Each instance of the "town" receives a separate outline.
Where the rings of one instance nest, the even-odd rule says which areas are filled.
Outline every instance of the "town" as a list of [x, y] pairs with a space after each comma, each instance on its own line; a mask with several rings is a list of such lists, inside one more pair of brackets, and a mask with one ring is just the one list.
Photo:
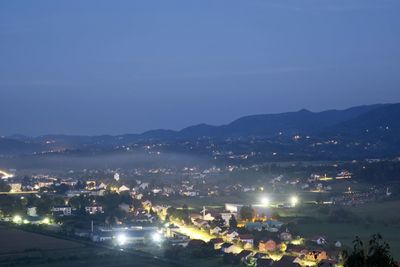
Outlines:
[[[72, 239], [97, 244], [125, 252], [133, 250], [172, 260], [182, 257], [212, 259], [217, 263], [232, 265], [261, 266], [343, 266], [343, 251], [350, 243], [326, 232], [305, 235], [298, 229], [307, 224], [307, 212], [314, 212], [333, 221], [348, 223], [358, 219], [347, 208], [367, 205], [393, 199], [391, 186], [373, 187], [365, 186], [354, 181], [352, 172], [343, 168], [358, 169], [352, 165], [376, 164], [376, 161], [333, 164], [329, 163], [318, 167], [292, 165], [293, 172], [279, 173], [282, 168], [257, 164], [247, 167], [231, 165], [203, 167], [187, 166], [180, 169], [150, 168], [127, 170], [120, 169], [90, 170], [70, 170], [61, 176], [54, 172], [19, 175], [16, 169], [4, 170], [0, 173], [1, 179], [0, 207], [2, 224], [44, 234], [53, 234]], [[246, 176], [250, 174], [259, 178], [250, 180], [232, 179], [226, 182], [226, 177]], [[298, 172], [305, 167], [309, 172]], [[159, 179], [150, 179], [156, 173]], [[305, 178], [297, 175], [307, 173]], [[328, 172], [315, 173], [324, 169]]]

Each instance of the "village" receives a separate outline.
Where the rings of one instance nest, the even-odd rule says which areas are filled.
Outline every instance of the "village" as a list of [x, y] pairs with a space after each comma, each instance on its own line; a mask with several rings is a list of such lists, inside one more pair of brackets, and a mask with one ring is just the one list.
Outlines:
[[[180, 182], [158, 184], [139, 180], [129, 181], [116, 171], [110, 172], [112, 178], [101, 181], [93, 179], [74, 179], [72, 170], [68, 178], [62, 178], [44, 174], [37, 174], [31, 177], [15, 177], [11, 175], [3, 176], [2, 187], [9, 190], [0, 194], [1, 208], [1, 220], [6, 224], [48, 232], [105, 245], [114, 249], [127, 250], [138, 249], [161, 257], [178, 259], [181, 255], [202, 258], [206, 257], [231, 265], [242, 264], [248, 266], [341, 266], [344, 246], [340, 240], [333, 239], [324, 233], [314, 236], [301, 236], [296, 229], [302, 222], [298, 220], [300, 210], [312, 207], [323, 207], [357, 205], [390, 196], [390, 189], [375, 189], [364, 192], [352, 190], [346, 186], [351, 180], [351, 172], [343, 170], [333, 177], [322, 174], [313, 174], [308, 177], [291, 179], [281, 175], [262, 183], [250, 185], [237, 182], [223, 185], [213, 182], [205, 177], [222, 171], [215, 167], [201, 171], [189, 167], [182, 170], [186, 175]], [[334, 187], [345, 188], [343, 192], [333, 195], [326, 192], [339, 191]], [[242, 201], [239, 196], [244, 196], [252, 201]]]

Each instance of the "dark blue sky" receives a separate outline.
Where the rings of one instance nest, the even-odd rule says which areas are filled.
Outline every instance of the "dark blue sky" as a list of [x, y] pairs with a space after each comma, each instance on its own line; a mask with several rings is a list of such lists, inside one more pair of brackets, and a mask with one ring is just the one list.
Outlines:
[[223, 124], [241, 116], [251, 114], [291, 111], [306, 108], [315, 111], [365, 104], [400, 101], [400, 0], [251, 0], [151, 1], [98, 1], [23, 1], [5, 0], [0, 3], [0, 134], [6, 135], [16, 133], [35, 135], [47, 133], [90, 134], [114, 134], [136, 132], [157, 128], [177, 129], [196, 123]]

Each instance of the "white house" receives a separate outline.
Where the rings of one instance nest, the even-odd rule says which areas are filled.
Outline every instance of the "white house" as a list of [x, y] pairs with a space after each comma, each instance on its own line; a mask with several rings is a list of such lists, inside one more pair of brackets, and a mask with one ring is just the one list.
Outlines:
[[119, 186], [118, 192], [121, 192], [130, 191], [130, 188], [124, 185], [123, 184], [120, 188]]
[[86, 206], [85, 209], [86, 213], [93, 215], [95, 214], [99, 214], [104, 212], [103, 209], [103, 207], [99, 205], [93, 204], [89, 206]]
[[72, 214], [72, 207], [70, 206], [54, 206], [51, 211], [56, 215], [61, 216], [71, 216]]
[[231, 242], [239, 236], [239, 235], [236, 231], [230, 230], [225, 234], [227, 240], [230, 242]]
[[219, 227], [217, 226], [211, 229], [210, 230], [210, 234], [213, 235], [219, 235], [222, 231], [223, 230]]

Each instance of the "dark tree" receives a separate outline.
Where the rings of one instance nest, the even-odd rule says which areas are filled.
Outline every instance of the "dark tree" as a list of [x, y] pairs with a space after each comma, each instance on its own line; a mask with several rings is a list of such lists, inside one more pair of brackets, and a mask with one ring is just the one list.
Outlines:
[[233, 229], [236, 229], [237, 227], [237, 221], [234, 215], [232, 214], [230, 219], [229, 220], [229, 227]]
[[11, 186], [7, 184], [3, 181], [0, 180], [0, 192], [9, 192], [11, 190]]
[[384, 242], [380, 234], [374, 234], [368, 244], [368, 248], [365, 249], [362, 241], [357, 236], [353, 243], [353, 252], [350, 254], [344, 252], [345, 259], [344, 266], [347, 267], [393, 267], [397, 266], [393, 258], [390, 253], [390, 248], [388, 244]]
[[240, 213], [241, 219], [246, 220], [252, 220], [254, 218], [255, 214], [255, 213], [254, 209], [250, 206], [244, 206], [240, 209]]

